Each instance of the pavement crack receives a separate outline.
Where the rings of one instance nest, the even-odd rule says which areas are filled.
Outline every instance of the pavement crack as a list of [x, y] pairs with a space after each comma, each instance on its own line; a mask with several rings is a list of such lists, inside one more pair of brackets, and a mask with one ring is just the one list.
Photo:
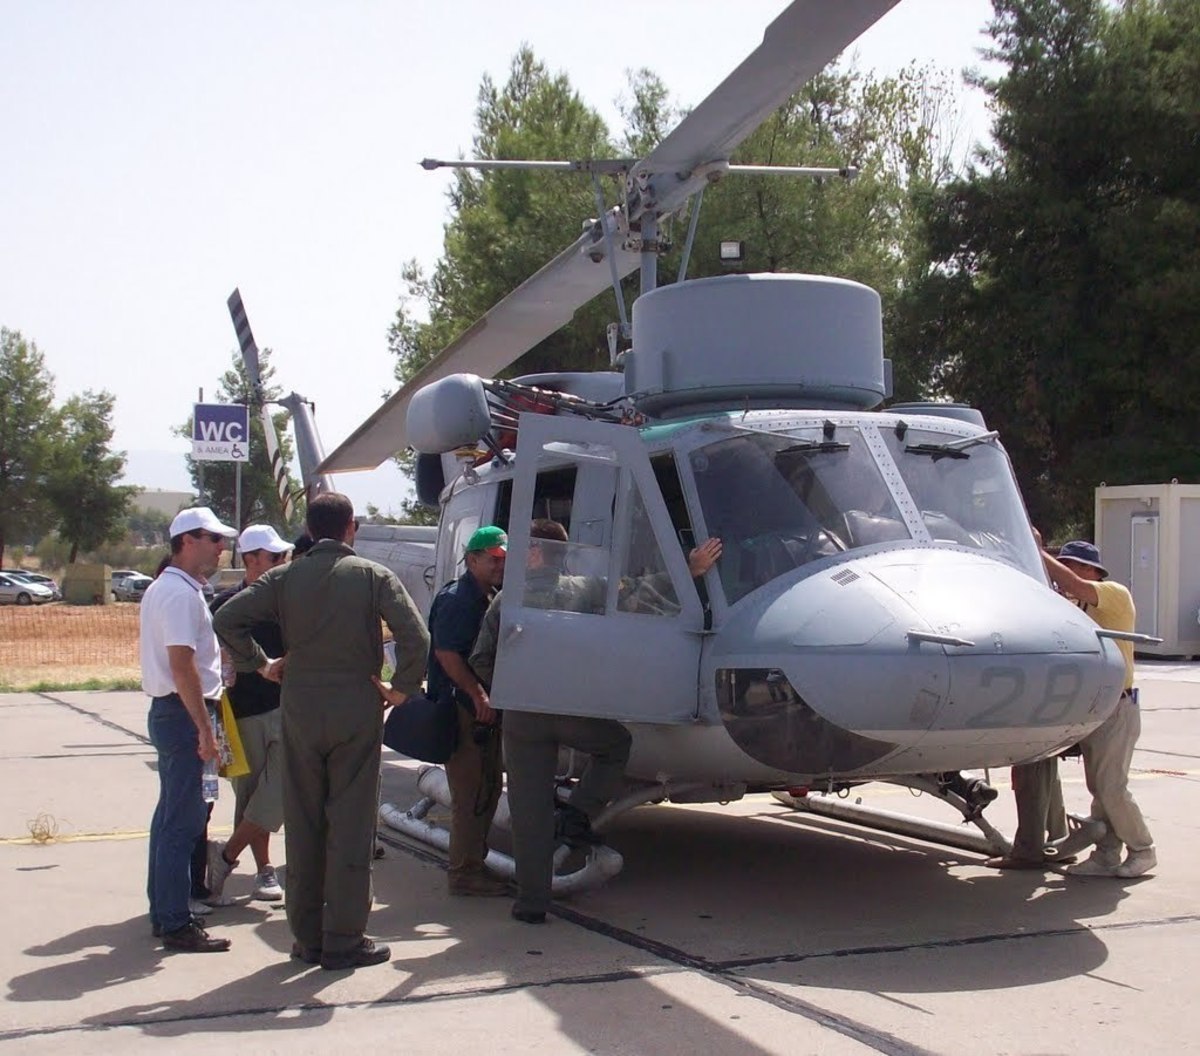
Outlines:
[[47, 693], [43, 692], [36, 695], [49, 702], [64, 707], [78, 714], [86, 717], [113, 731], [132, 737], [143, 744], [151, 745], [150, 739], [145, 735], [129, 729], [99, 714]]

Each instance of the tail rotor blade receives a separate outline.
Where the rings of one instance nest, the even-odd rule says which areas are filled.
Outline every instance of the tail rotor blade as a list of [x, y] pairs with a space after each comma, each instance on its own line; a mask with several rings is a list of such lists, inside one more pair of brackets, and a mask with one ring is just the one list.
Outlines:
[[265, 442], [275, 486], [280, 499], [284, 520], [290, 520], [294, 507], [294, 500], [288, 488], [288, 467], [284, 460], [273, 418], [265, 402], [261, 376], [259, 351], [251, 329], [239, 289], [235, 289], [226, 302], [235, 328], [247, 375], [252, 391], [252, 401], [261, 419]]
[[261, 381], [259, 361], [259, 353], [238, 288], [229, 296], [227, 303], [235, 329], [249, 380], [257, 402], [261, 402]]
[[280, 498], [284, 521], [290, 520], [294, 509], [294, 501], [289, 489], [288, 468], [283, 458], [275, 427], [275, 422], [267, 407], [264, 404], [261, 408], [261, 416], [266, 447], [272, 474], [277, 492]]

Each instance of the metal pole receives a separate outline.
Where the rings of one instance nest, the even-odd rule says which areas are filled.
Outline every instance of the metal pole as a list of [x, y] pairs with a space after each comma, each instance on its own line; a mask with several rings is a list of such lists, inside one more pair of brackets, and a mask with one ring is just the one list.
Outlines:
[[[198, 487], [197, 501], [199, 505], [205, 505], [204, 500], [204, 461], [197, 461], [197, 489]], [[204, 400], [204, 391], [202, 387], [198, 389], [198, 398], [197, 402], [202, 404]], [[195, 435], [195, 425], [193, 422], [193, 435]]]
[[[238, 460], [235, 464], [235, 515], [234, 526], [241, 530], [241, 503], [242, 481], [242, 462]], [[236, 539], [232, 545], [231, 567], [235, 568], [240, 567], [238, 563], [239, 555]]]

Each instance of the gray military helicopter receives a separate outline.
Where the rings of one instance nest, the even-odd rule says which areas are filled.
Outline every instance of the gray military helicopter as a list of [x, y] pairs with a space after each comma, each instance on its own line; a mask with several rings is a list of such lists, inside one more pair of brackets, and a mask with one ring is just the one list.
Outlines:
[[[322, 462], [327, 474], [372, 468], [409, 445], [418, 452], [417, 493], [440, 507], [435, 582], [453, 579], [466, 539], [480, 524], [500, 524], [510, 533], [501, 636], [491, 699], [499, 708], [612, 717], [634, 734], [626, 791], [605, 819], [644, 802], [731, 802], [752, 791], [772, 791], [787, 804], [982, 850], [1008, 846], [950, 774], [1041, 758], [1077, 741], [1109, 715], [1121, 692], [1124, 665], [1113, 638], [1048, 585], [1009, 459], [978, 411], [956, 405], [914, 404], [877, 409], [890, 396], [890, 365], [883, 355], [879, 296], [856, 282], [819, 276], [743, 274], [685, 280], [697, 200], [678, 282], [657, 286], [658, 226], [718, 179], [737, 174], [729, 155], [766, 116], [895, 4], [896, 0], [796, 0], [767, 28], [762, 44], [644, 160], [537, 163], [621, 179], [621, 204], [600, 208], [578, 239], [468, 329]], [[609, 331], [614, 371], [493, 379], [609, 286], [616, 291], [619, 320]], [[567, 527], [563, 568], [601, 583], [604, 601], [583, 612], [534, 602], [525, 594], [530, 521], [549, 517]], [[821, 796], [870, 781], [892, 782], [936, 794], [977, 825], [981, 833], [833, 804]], [[445, 776], [431, 769], [418, 782], [424, 799], [407, 812], [385, 804], [382, 818], [402, 831], [445, 847], [445, 834], [424, 819], [433, 801], [446, 802]], [[709, 536], [722, 540], [723, 557], [701, 580], [688, 576], [687, 551]], [[620, 867], [610, 856], [555, 882], [559, 891], [598, 882]], [[641, 292], [626, 322], [619, 280], [640, 266]], [[574, 774], [573, 760], [563, 759], [564, 794]], [[524, 162], [427, 163], [500, 167]]]

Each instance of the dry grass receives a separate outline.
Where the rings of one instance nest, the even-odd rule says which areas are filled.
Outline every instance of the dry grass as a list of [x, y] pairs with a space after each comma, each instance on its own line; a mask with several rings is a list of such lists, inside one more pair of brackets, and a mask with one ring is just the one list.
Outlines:
[[118, 603], [102, 606], [75, 606], [58, 603], [36, 607], [0, 606], [0, 690], [67, 688], [120, 688], [141, 683], [138, 659], [138, 605], [131, 603]]

